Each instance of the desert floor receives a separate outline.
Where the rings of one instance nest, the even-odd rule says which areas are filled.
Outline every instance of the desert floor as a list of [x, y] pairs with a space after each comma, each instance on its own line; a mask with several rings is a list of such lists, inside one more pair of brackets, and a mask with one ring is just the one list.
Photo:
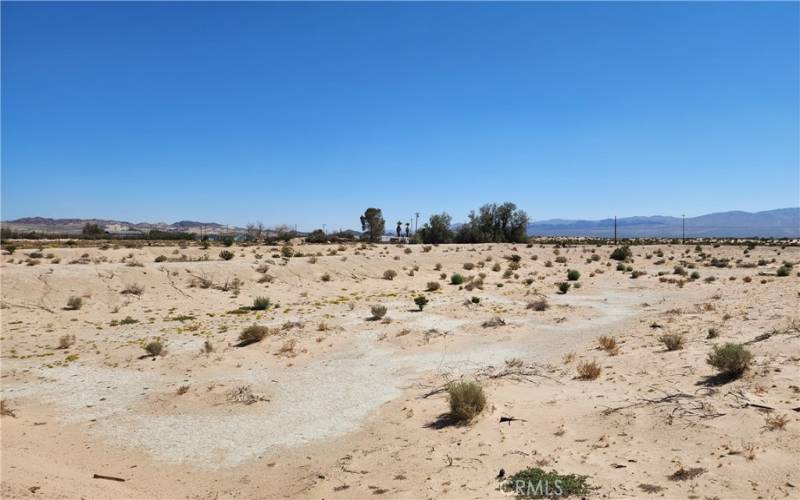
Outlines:
[[[775, 275], [783, 261], [800, 263], [799, 247], [659, 245], [633, 247], [632, 269], [647, 273], [634, 279], [609, 258], [612, 246], [472, 245], [293, 245], [302, 255], [284, 259], [278, 246], [232, 246], [233, 260], [220, 260], [220, 245], [65, 248], [24, 249], [2, 256], [2, 497], [7, 498], [227, 498], [231, 497], [392, 498], [507, 498], [495, 476], [531, 467], [589, 476], [593, 497], [678, 498], [800, 498], [800, 265], [785, 278]], [[445, 383], [463, 378], [482, 382], [488, 406], [470, 425], [450, 425]], [[753, 366], [737, 381], [720, 380], [705, 360], [713, 345], [744, 342], [753, 354]], [[237, 348], [239, 332], [255, 323], [273, 328], [261, 342]], [[594, 360], [603, 368], [597, 380], [578, 379], [577, 364]], [[558, 294], [557, 283], [566, 280], [567, 268], [580, 270], [580, 287]], [[658, 339], [666, 333], [683, 334], [685, 348], [669, 352]], [[159, 337], [167, 352], [148, 357], [142, 345]], [[260, 295], [272, 301], [267, 311], [247, 310]], [[386, 318], [371, 321], [371, 305], [386, 305]], [[618, 349], [601, 350], [598, 337], [614, 337]], [[673, 273], [682, 260], [687, 273], [699, 272], [699, 280]], [[419, 313], [412, 298], [423, 293], [430, 301]], [[542, 312], [527, 304], [543, 296], [550, 306]], [[461, 286], [449, 284], [454, 271], [470, 278]], [[80, 310], [65, 308], [70, 296], [82, 297]], [[730, 259], [726, 267], [711, 265], [713, 259]], [[124, 482], [92, 477], [96, 474], [123, 478]], [[438, 291], [426, 291], [429, 282], [441, 283]], [[382, 277], [388, 269], [398, 273], [391, 281]], [[505, 324], [483, 326], [498, 316]], [[484, 272], [482, 288], [473, 285]]]

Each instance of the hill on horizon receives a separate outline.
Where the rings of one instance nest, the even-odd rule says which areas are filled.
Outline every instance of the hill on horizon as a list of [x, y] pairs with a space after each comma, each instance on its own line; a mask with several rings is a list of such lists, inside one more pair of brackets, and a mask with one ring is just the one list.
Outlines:
[[[758, 212], [732, 211], [713, 213], [685, 219], [685, 233], [687, 237], [762, 237], [795, 238], [800, 237], [800, 207], [793, 207]], [[579, 220], [551, 219], [528, 223], [528, 235], [535, 236], [614, 237], [614, 218], [599, 220]], [[683, 226], [682, 218], [669, 216], [635, 216], [617, 218], [617, 234], [618, 238], [635, 237], [681, 237]]]

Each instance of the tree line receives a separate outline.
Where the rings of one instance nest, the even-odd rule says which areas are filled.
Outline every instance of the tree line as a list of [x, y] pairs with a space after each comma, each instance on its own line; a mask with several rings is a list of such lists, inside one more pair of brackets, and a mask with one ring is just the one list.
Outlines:
[[[489, 203], [480, 207], [477, 212], [471, 211], [466, 222], [454, 228], [451, 216], [445, 212], [431, 215], [429, 219], [411, 238], [413, 242], [429, 244], [454, 243], [485, 243], [489, 242], [500, 243], [519, 243], [527, 241], [527, 227], [529, 218], [526, 212], [509, 201], [501, 204]], [[365, 238], [372, 242], [379, 241], [385, 230], [385, 221], [380, 208], [369, 207], [360, 218], [362, 229]]]

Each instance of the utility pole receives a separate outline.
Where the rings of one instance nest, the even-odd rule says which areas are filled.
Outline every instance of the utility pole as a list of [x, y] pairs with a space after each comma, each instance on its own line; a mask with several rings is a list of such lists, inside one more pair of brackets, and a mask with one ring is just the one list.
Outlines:
[[685, 245], [685, 214], [682, 214], [682, 244]]
[[616, 246], [617, 242], [617, 218], [618, 217], [614, 216], [614, 243]]
[[418, 226], [418, 221], [420, 214], [419, 212], [415, 212], [415, 228], [414, 230], [415, 234], [416, 234]]

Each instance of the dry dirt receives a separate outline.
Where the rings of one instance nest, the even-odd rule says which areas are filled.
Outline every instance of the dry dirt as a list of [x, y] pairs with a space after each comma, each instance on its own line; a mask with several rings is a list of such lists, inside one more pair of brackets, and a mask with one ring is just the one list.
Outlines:
[[[285, 259], [276, 246], [234, 246], [232, 261], [217, 257], [223, 247], [175, 246], [43, 248], [41, 258], [26, 255], [38, 249], [22, 249], [2, 257], [2, 497], [7, 498], [375, 498], [505, 498], [496, 475], [530, 467], [588, 476], [592, 497], [675, 498], [800, 498], [800, 265], [784, 278], [775, 274], [782, 262], [800, 263], [799, 247], [685, 246], [665, 244], [633, 247], [632, 269], [647, 273], [634, 279], [609, 258], [611, 246], [442, 245], [433, 247], [388, 245], [306, 245], [295, 242], [294, 249], [304, 255]], [[481, 381], [488, 399], [488, 407], [469, 425], [448, 425], [445, 383], [462, 378]], [[712, 347], [728, 342], [745, 343], [754, 356], [751, 368], [739, 380], [720, 380], [705, 360]], [[253, 323], [273, 328], [261, 342], [238, 348], [239, 333]], [[603, 369], [596, 381], [577, 379], [577, 364], [595, 359]], [[667, 351], [657, 338], [666, 333], [683, 334], [686, 342], [682, 350]], [[567, 268], [581, 271], [580, 286], [560, 295], [556, 285], [566, 279]], [[485, 272], [482, 289], [449, 284], [454, 271], [475, 279]], [[159, 337], [166, 350], [158, 357], [147, 356], [142, 345]], [[615, 338], [619, 351], [609, 353], [597, 347], [601, 335]], [[267, 311], [247, 310], [259, 295], [272, 300]], [[384, 320], [369, 320], [374, 303], [389, 308]], [[527, 303], [542, 296], [550, 303], [546, 311], [527, 309]], [[682, 467], [701, 472], [683, 481], [669, 477]], [[423, 293], [430, 302], [418, 312], [412, 298]], [[700, 279], [673, 274], [680, 262]], [[65, 308], [71, 296], [83, 298], [80, 310]], [[59, 349], [59, 338], [72, 335], [75, 344]], [[730, 259], [727, 267], [711, 266], [712, 259]], [[519, 269], [509, 271], [512, 255], [519, 255]], [[440, 282], [440, 290], [426, 292], [427, 282]], [[382, 278], [385, 270], [397, 271], [393, 281]], [[142, 287], [141, 294], [123, 293], [133, 285]], [[505, 325], [482, 326], [497, 316]], [[520, 419], [500, 424], [501, 416]], [[95, 478], [94, 473], [125, 480]]]

